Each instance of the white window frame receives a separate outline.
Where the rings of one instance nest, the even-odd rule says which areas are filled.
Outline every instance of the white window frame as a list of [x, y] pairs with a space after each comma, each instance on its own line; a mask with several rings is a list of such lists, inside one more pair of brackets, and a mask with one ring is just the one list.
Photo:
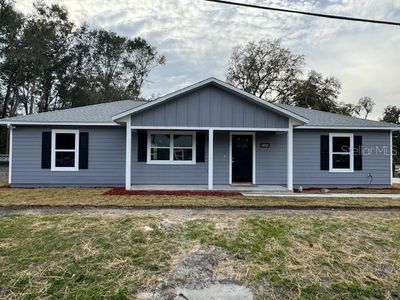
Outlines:
[[[336, 173], [349, 173], [354, 172], [354, 134], [350, 133], [330, 133], [329, 136], [329, 172]], [[333, 138], [335, 138], [336, 137], [349, 137], [350, 139], [350, 151], [348, 152], [333, 152]], [[334, 154], [345, 155], [350, 155], [350, 166], [348, 169], [334, 168], [333, 165], [333, 155], [336, 155]]]
[[[196, 164], [196, 132], [192, 131], [148, 131], [147, 140], [147, 164], [154, 164], [175, 165], [192, 165]], [[151, 135], [155, 134], [162, 134], [170, 136], [169, 155], [169, 160], [151, 160]], [[192, 135], [192, 147], [175, 147], [180, 148], [192, 149], [192, 160], [173, 160], [174, 144], [174, 135]], [[161, 148], [163, 147], [158, 147]]]
[[[79, 130], [69, 130], [54, 129], [52, 130], [51, 143], [51, 171], [79, 171]], [[56, 135], [59, 134], [64, 134], [62, 133], [71, 134], [75, 134], [75, 149], [56, 149]], [[74, 152], [75, 156], [74, 167], [56, 167], [56, 152]]]

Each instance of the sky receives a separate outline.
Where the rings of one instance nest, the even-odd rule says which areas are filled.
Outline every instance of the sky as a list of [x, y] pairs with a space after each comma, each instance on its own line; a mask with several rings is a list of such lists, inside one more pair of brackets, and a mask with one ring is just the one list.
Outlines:
[[[268, 39], [281, 39], [283, 45], [296, 54], [304, 54], [306, 61], [306, 70], [316, 70], [326, 76], [336, 76], [342, 84], [341, 94], [338, 100], [355, 104], [362, 96], [370, 96], [377, 103], [371, 118], [379, 120], [386, 105], [400, 105], [400, 26], [390, 26], [325, 19], [232, 6], [196, 0], [46, 0], [45, 2], [61, 4], [67, 8], [73, 21], [78, 24], [87, 23], [92, 27], [108, 29], [132, 38], [138, 36], [147, 40], [167, 57], [166, 65], [159, 67], [153, 71], [144, 88], [143, 96], [160, 96], [212, 76], [224, 80], [232, 47], [242, 45], [251, 40]], [[233, 0], [239, 2], [324, 13], [400, 22], [400, 0]], [[32, 11], [34, 1], [24, 0], [15, 0], [17, 9], [27, 13]]]

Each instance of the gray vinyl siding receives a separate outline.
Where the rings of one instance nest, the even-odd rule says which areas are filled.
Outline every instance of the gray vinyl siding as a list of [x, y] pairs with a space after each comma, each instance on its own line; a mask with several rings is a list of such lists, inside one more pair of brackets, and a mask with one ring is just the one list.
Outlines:
[[[272, 132], [258, 132], [256, 135], [256, 184], [265, 185], [287, 185], [287, 134], [276, 134]], [[261, 148], [260, 143], [270, 143], [270, 148]]]
[[224, 185], [229, 184], [229, 165], [230, 161], [229, 154], [229, 149], [230, 137], [229, 132], [225, 131], [218, 131], [214, 133], [214, 173], [213, 171], [214, 184], [220, 185]]
[[25, 127], [17, 126], [13, 131], [12, 184], [14, 186], [104, 186], [124, 186], [125, 178], [125, 128], [103, 127], [71, 127], [71, 129], [78, 129], [84, 132], [89, 132], [89, 167], [87, 170], [71, 171], [53, 171], [41, 168], [42, 134], [43, 131], [50, 131], [56, 127]]
[[[287, 134], [276, 134], [272, 132], [257, 132], [255, 145], [256, 147], [256, 184], [261, 185], [286, 185], [287, 181], [287, 167], [286, 163], [287, 159], [287, 148], [286, 146]], [[214, 151], [214, 184], [220, 184], [222, 185], [229, 184], [229, 167], [230, 159], [229, 155], [230, 139], [230, 133], [225, 131], [225, 132], [215, 132]], [[260, 143], [269, 143], [271, 148], [261, 148]]]
[[373, 149], [385, 147], [389, 150], [390, 142], [390, 136], [389, 131], [385, 132], [381, 131], [359, 131], [319, 130], [294, 130], [294, 185], [306, 187], [335, 187], [366, 186], [371, 182], [367, 175], [371, 173], [373, 177], [372, 186], [390, 186], [390, 156], [384, 153], [380, 153], [374, 150], [372, 154], [363, 156], [363, 170], [350, 173], [332, 173], [327, 170], [320, 170], [320, 136], [336, 132], [349, 132], [355, 135], [361, 135], [363, 140], [363, 149]]
[[266, 128], [288, 128], [288, 118], [258, 105], [250, 102], [236, 95], [213, 86], [208, 86], [181, 96], [152, 108], [138, 113], [132, 116], [132, 126], [167, 126], [174, 127], [178, 126], [185, 127], [229, 127]]
[[132, 132], [132, 158], [131, 181], [133, 185], [174, 185], [172, 184], [180, 185], [204, 185], [208, 183], [208, 177], [207, 150], [206, 153], [206, 162], [200, 162], [190, 165], [179, 165], [157, 164], [147, 164], [147, 162], [139, 162], [137, 153], [138, 149], [137, 142], [137, 132]]
[[[12, 181], [12, 186], [123, 186], [125, 181], [125, 128], [119, 127], [67, 127], [89, 133], [89, 169], [75, 172], [55, 171], [41, 168], [41, 153], [42, 131], [50, 131], [56, 127], [38, 127], [18, 126], [13, 130]], [[386, 153], [375, 151], [369, 155], [363, 155], [363, 170], [350, 173], [332, 173], [320, 170], [320, 135], [327, 135], [331, 132], [345, 132], [336, 130], [294, 130], [294, 185], [306, 187], [334, 187], [367, 186], [369, 182], [368, 173], [373, 175], [372, 186], [390, 186], [390, 156]], [[132, 184], [143, 184], [155, 185], [169, 184], [206, 185], [208, 181], [208, 148], [206, 140], [206, 161], [192, 165], [150, 165], [145, 162], [137, 162], [137, 132], [132, 132]], [[287, 133], [256, 132], [256, 184], [286, 185], [287, 179], [287, 149], [286, 145]], [[219, 185], [229, 184], [229, 131], [216, 131], [214, 137], [214, 184]], [[363, 139], [363, 149], [389, 148], [390, 140], [389, 131], [353, 131], [354, 135], [361, 135]], [[270, 143], [270, 148], [261, 148], [260, 143]]]
[[[160, 165], [148, 164], [145, 162], [138, 162], [137, 155], [137, 135], [134, 131], [132, 138], [132, 184], [145, 185], [169, 184], [196, 185], [206, 185], [208, 182], [208, 140], [207, 138], [205, 148], [206, 157], [205, 162], [198, 162], [194, 165]], [[286, 134], [277, 135], [274, 133], [264, 132], [266, 133], [258, 132], [256, 135], [256, 184], [265, 185], [269, 184], [280, 185], [285, 185], [287, 181], [286, 152]], [[230, 135], [229, 131], [216, 131], [214, 135], [214, 170], [213, 172], [215, 185], [225, 185], [229, 184], [229, 167], [230, 159], [229, 155]], [[270, 148], [266, 149], [260, 147], [260, 143], [270, 143]]]

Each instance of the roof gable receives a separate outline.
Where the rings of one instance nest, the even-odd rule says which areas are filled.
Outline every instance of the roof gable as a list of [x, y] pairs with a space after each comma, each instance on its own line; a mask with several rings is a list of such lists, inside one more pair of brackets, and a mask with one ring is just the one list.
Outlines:
[[237, 95], [211, 84], [177, 96], [169, 100], [147, 109], [141, 110], [128, 116], [132, 117], [131, 126], [138, 128], [160, 127], [171, 128], [175, 127], [204, 128], [212, 127], [217, 128], [288, 128], [289, 124], [289, 118], [270, 109], [255, 103], [246, 100], [243, 96]]
[[194, 91], [208, 85], [213, 85], [224, 90], [234, 94], [242, 97], [246, 100], [263, 107], [271, 110], [279, 114], [293, 119], [305, 124], [309, 121], [305, 118], [297, 114], [280, 107], [274, 104], [261, 99], [251, 94], [241, 90], [231, 85], [214, 78], [210, 78], [203, 81], [197, 83], [190, 86], [164, 96], [143, 105], [139, 107], [133, 108], [118, 114], [113, 117], [112, 120], [117, 122], [126, 117], [148, 109], [150, 109], [168, 101], [170, 101], [178, 97]]

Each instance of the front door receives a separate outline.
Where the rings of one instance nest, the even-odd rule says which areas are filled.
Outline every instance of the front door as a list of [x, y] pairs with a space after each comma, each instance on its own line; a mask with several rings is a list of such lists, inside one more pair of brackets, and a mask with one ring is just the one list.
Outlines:
[[252, 183], [253, 163], [253, 135], [237, 134], [233, 134], [232, 137], [232, 183]]

